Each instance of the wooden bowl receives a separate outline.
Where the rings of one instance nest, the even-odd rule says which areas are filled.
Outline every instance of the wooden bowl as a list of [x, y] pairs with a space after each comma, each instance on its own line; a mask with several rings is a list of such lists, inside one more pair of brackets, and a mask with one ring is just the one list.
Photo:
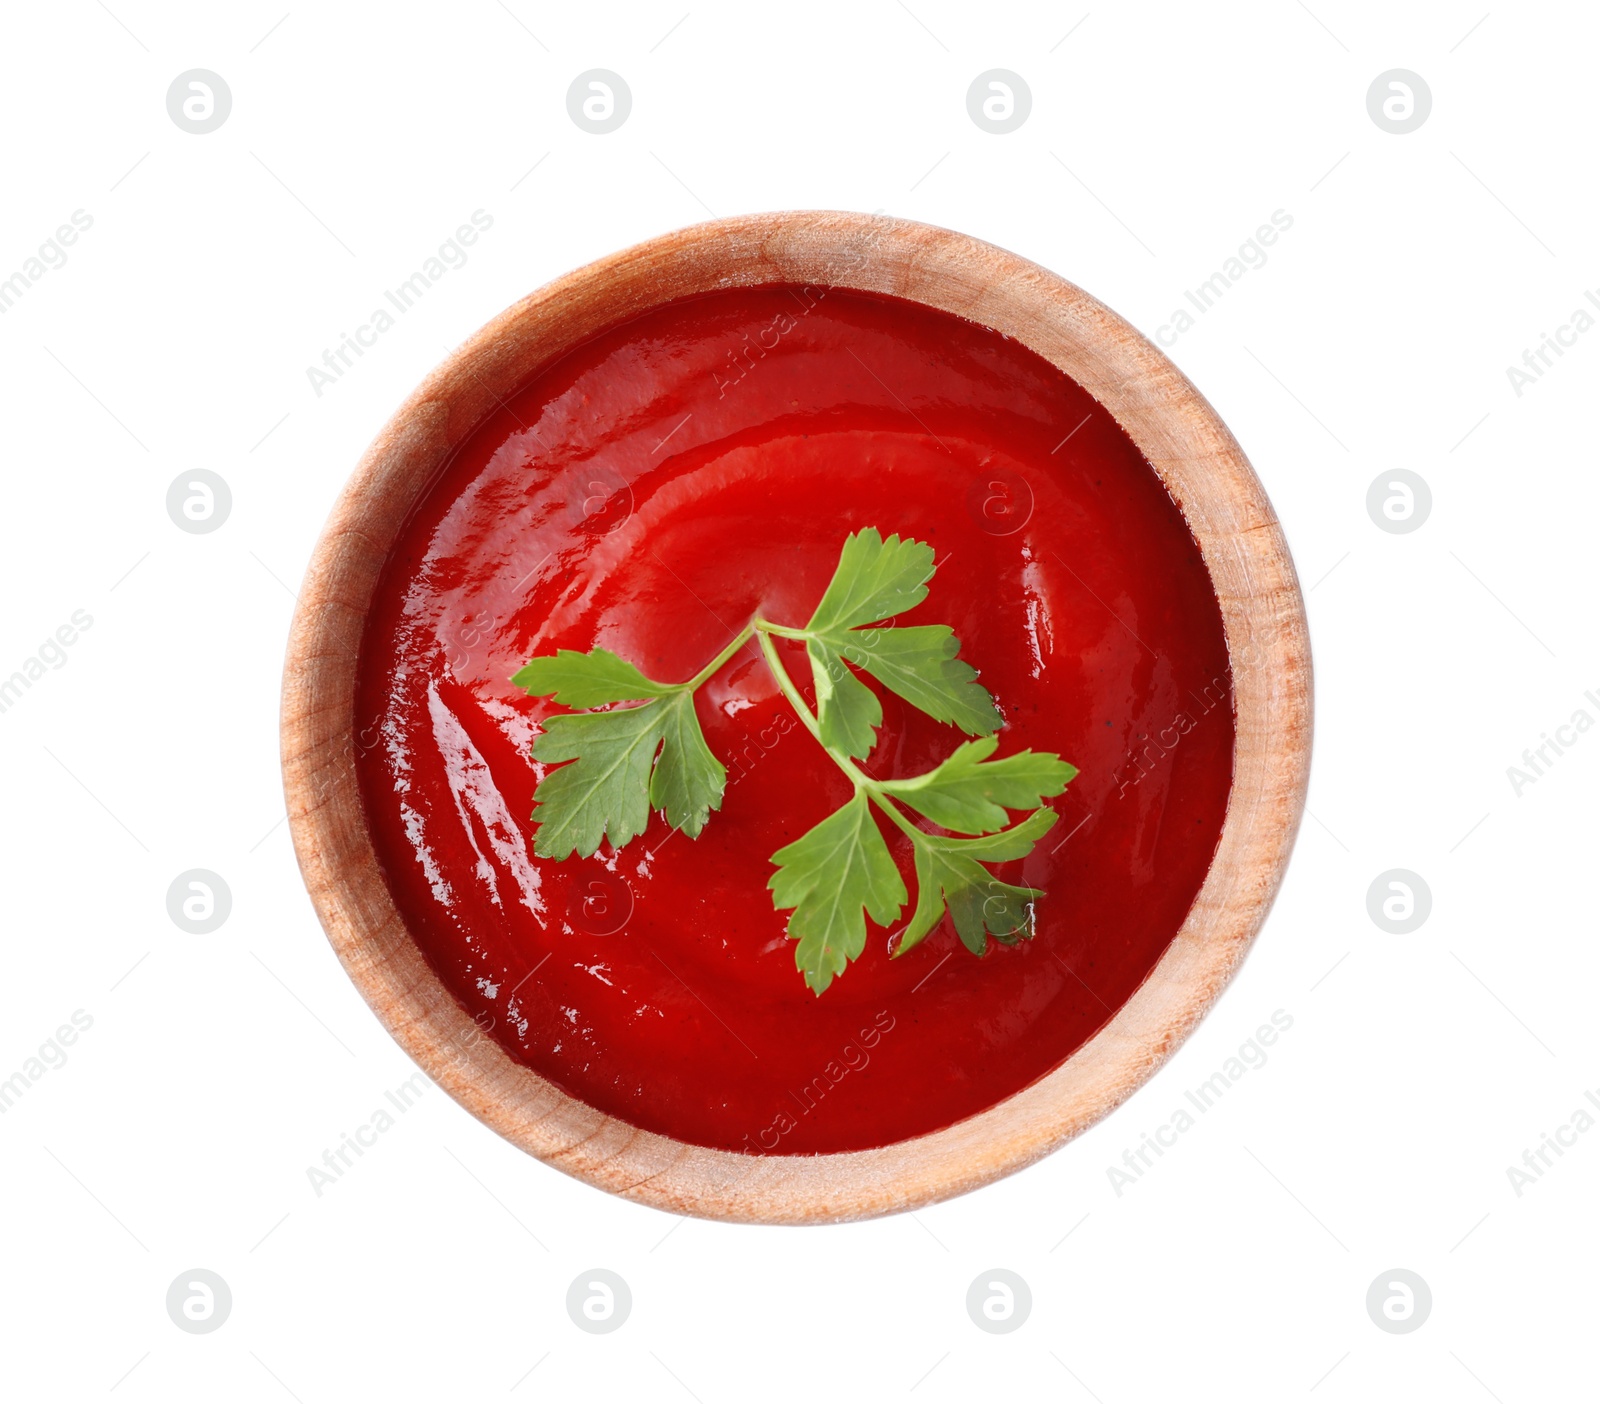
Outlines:
[[[1097, 1122], [1141, 1085], [1189, 1034], [1241, 962], [1276, 893], [1303, 809], [1311, 742], [1310, 662], [1304, 606], [1286, 543], [1265, 493], [1235, 439], [1203, 397], [1156, 347], [1093, 297], [1037, 265], [961, 234], [896, 219], [847, 213], [799, 212], [728, 218], [669, 234], [569, 273], [500, 314], [437, 368], [380, 432], [339, 499], [311, 560], [289, 637], [283, 692], [282, 751], [289, 821], [305, 884], [340, 961], [391, 1034], [433, 1080], [492, 1129], [550, 1165], [621, 1196], [677, 1213], [748, 1222], [810, 1223], [856, 1219], [911, 1209], [976, 1188], [1033, 1162]], [[375, 585], [401, 523], [455, 448], [499, 402], [586, 337], [671, 299], [724, 287], [775, 282], [816, 283], [891, 294], [963, 316], [1013, 337], [1062, 370], [1104, 404], [1155, 467], [1197, 538], [1219, 600], [1232, 667], [1236, 712], [1235, 772], [1218, 851], [1183, 925], [1153, 971], [1104, 1028], [1053, 1072], [995, 1106], [946, 1129], [872, 1150], [812, 1156], [752, 1156], [695, 1146], [641, 1130], [578, 1101], [512, 1058], [462, 1010], [420, 954], [380, 872], [356, 783], [354, 705], [357, 657]]]

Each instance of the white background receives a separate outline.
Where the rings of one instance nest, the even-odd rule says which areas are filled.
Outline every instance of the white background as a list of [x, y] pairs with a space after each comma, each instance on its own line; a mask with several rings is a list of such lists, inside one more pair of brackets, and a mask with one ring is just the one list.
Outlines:
[[[16, 1399], [296, 1400], [538, 1397], [1026, 1399], [1552, 1399], [1591, 1389], [1600, 1132], [1587, 1134], [1519, 1198], [1506, 1171], [1599, 1088], [1592, 805], [1600, 736], [1592, 731], [1518, 797], [1505, 771], [1600, 687], [1593, 622], [1597, 329], [1519, 397], [1505, 371], [1597, 289], [1594, 63], [1600, 29], [1590, 6], [1311, 2], [1010, 7], [921, 0], [792, 6], [595, 7], [473, 0], [446, 7], [66, 3], [8, 8], [2, 279], [80, 208], [94, 226], [0, 318], [5, 447], [0, 676], [20, 667], [79, 608], [94, 624], [0, 719], [8, 961], [0, 995], [0, 1079], [13, 1074], [79, 1008], [93, 1027], [0, 1118], [5, 1223], [0, 1378]], [[1193, 1039], [1111, 1119], [1030, 1171], [952, 1204], [861, 1226], [785, 1231], [676, 1220], [577, 1184], [501, 1142], [435, 1089], [320, 1199], [305, 1171], [414, 1071], [340, 972], [299, 883], [283, 818], [275, 733], [278, 676], [293, 592], [327, 510], [366, 442], [445, 350], [526, 291], [596, 256], [706, 216], [788, 207], [879, 209], [981, 235], [1076, 280], [1151, 334], [1276, 209], [1294, 226], [1170, 351], [1238, 434], [1280, 513], [1307, 589], [1317, 669], [1317, 749], [1308, 816], [1282, 894], [1248, 963]], [[494, 225], [455, 269], [320, 398], [305, 372], [478, 208]], [[1120, 1198], [1106, 1172], [1278, 1008], [1294, 1025], [1256, 1068]], [[580, 1334], [563, 1307], [568, 1283], [593, 1266], [625, 1276], [634, 1311], [615, 1335]], [[232, 1316], [214, 1335], [180, 1333], [163, 1305], [170, 1281], [203, 1266], [231, 1284]], [[1031, 1284], [1032, 1318], [1008, 1336], [977, 1331], [963, 1305], [970, 1281], [1002, 1266]], [[634, 111], [614, 135], [580, 132], [564, 106], [573, 76], [601, 66], [627, 79]], [[167, 918], [168, 883], [197, 866], [224, 875], [234, 910], [217, 933], [191, 936]], [[227, 479], [233, 513], [214, 535], [183, 534], [165, 514], [168, 483], [199, 467]], [[1431, 1284], [1433, 1315], [1410, 1335], [1380, 1332], [1364, 1307], [1369, 1282], [1400, 1266]], [[1435, 105], [1421, 130], [1395, 137], [1368, 119], [1368, 84], [1396, 66], [1424, 76]], [[967, 117], [967, 85], [996, 66], [1024, 76], [1034, 109], [1018, 132], [994, 137]], [[1399, 866], [1426, 878], [1434, 910], [1412, 935], [1385, 934], [1365, 909], [1372, 878]], [[217, 132], [192, 136], [167, 117], [167, 86], [195, 66], [226, 78], [234, 110]], [[1423, 475], [1434, 507], [1420, 531], [1388, 535], [1366, 515], [1367, 485], [1396, 467]]]

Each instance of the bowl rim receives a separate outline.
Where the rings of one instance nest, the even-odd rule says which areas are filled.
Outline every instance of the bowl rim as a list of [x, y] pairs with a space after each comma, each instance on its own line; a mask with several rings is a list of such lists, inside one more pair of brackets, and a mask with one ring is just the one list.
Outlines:
[[[740, 1222], [813, 1223], [860, 1219], [917, 1208], [977, 1188], [1027, 1166], [1095, 1124], [1150, 1078], [1191, 1032], [1239, 967], [1278, 890], [1304, 807], [1311, 746], [1311, 664], [1304, 604], [1283, 532], [1250, 463], [1211, 405], [1156, 346], [1084, 290], [1025, 258], [955, 231], [887, 216], [831, 211], [786, 211], [713, 220], [656, 237], [556, 278], [492, 319], [433, 370], [380, 431], [341, 492], [312, 554], [290, 630], [283, 680], [281, 738], [285, 795], [297, 861], [317, 914], [345, 970], [391, 1035], [432, 1079], [489, 1127], [545, 1163], [607, 1191], [674, 1213]], [[757, 1156], [696, 1146], [635, 1127], [579, 1101], [510, 1057], [456, 1001], [425, 961], [394, 904], [368, 834], [356, 779], [355, 670], [366, 614], [390, 548], [406, 516], [462, 441], [506, 395], [587, 337], [669, 300], [712, 289], [777, 282], [888, 293], [950, 312], [1012, 336], [1059, 367], [1111, 411], [1164, 481], [1198, 543], [1221, 608], [1233, 677], [1236, 732], [1233, 778], [1218, 850], [1183, 923], [1151, 973], [1099, 1031], [1053, 1071], [997, 1104], [942, 1130], [869, 1150], [805, 1156]]]

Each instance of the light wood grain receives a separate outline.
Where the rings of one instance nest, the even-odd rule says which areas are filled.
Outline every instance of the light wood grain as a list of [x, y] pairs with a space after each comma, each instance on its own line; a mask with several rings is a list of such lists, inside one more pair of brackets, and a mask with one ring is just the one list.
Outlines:
[[[1207, 402], [1167, 358], [1121, 318], [1069, 282], [1015, 255], [944, 229], [860, 214], [799, 212], [720, 220], [658, 238], [562, 277], [498, 316], [436, 369], [379, 434], [339, 499], [313, 555], [293, 622], [284, 677], [281, 745], [289, 820], [305, 884], [339, 959], [385, 1026], [428, 1075], [489, 1126], [543, 1161], [606, 1190], [676, 1213], [752, 1222], [810, 1223], [862, 1218], [915, 1208], [977, 1187], [1031, 1163], [1097, 1122], [1143, 1083], [1188, 1035], [1236, 970], [1276, 894], [1303, 809], [1311, 740], [1311, 669], [1304, 608], [1292, 563], [1274, 512], [1240, 447]], [[353, 737], [357, 649], [376, 581], [403, 519], [447, 456], [493, 406], [582, 339], [666, 300], [715, 288], [773, 282], [811, 283], [891, 293], [970, 318], [1014, 337], [1062, 369], [1107, 407], [1157, 469], [1197, 538], [1221, 605], [1233, 672], [1237, 720], [1234, 781], [1218, 853], [1184, 923], [1155, 970], [1104, 1029], [1054, 1072], [993, 1108], [939, 1132], [870, 1151], [809, 1157], [754, 1157], [691, 1146], [631, 1127], [572, 1098], [511, 1058], [473, 1023], [424, 962], [379, 872], [357, 790]]]

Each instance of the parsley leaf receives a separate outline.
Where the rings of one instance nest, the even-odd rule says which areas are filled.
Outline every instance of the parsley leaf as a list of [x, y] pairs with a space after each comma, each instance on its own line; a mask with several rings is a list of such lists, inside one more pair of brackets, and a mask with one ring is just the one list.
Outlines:
[[858, 759], [867, 757], [874, 747], [877, 727], [882, 723], [882, 708], [879, 699], [847, 666], [839, 654], [822, 639], [809, 638], [807, 647], [816, 693], [821, 739], [825, 747]]
[[668, 824], [695, 839], [703, 829], [712, 809], [720, 809], [728, 772], [708, 747], [695, 710], [693, 692], [685, 690], [664, 701], [663, 747], [651, 780], [650, 805], [664, 811]]
[[889, 618], [919, 605], [927, 596], [926, 584], [935, 570], [934, 552], [928, 544], [892, 535], [885, 541], [874, 527], [846, 537], [835, 572], [805, 631], [809, 633], [830, 633]]
[[869, 808], [866, 794], [859, 789], [852, 799], [797, 840], [774, 853], [772, 860], [779, 868], [769, 881], [776, 909], [793, 908], [788, 925], [788, 937], [797, 941], [795, 961], [810, 988], [819, 996], [865, 947], [865, 914], [885, 927], [897, 918], [907, 899], [907, 891]]
[[537, 787], [534, 812], [536, 855], [559, 860], [573, 854], [592, 856], [606, 837], [618, 849], [642, 832], [648, 823], [652, 763], [662, 739], [664, 716], [660, 699], [639, 706], [611, 711], [562, 714], [547, 719], [531, 753], [540, 762], [574, 762], [548, 773]]
[[1043, 807], [1009, 830], [976, 839], [957, 839], [923, 833], [913, 842], [919, 902], [894, 954], [898, 957], [921, 942], [936, 926], [948, 908], [961, 941], [974, 955], [985, 955], [989, 934], [1007, 945], [1031, 934], [1031, 904], [1044, 895], [1041, 890], [1004, 883], [995, 877], [981, 864], [1022, 858], [1031, 852], [1037, 840], [1055, 824], [1057, 815]]
[[948, 626], [928, 625], [853, 631], [839, 649], [844, 658], [869, 672], [889, 689], [936, 720], [957, 725], [969, 735], [987, 735], [999, 728], [1002, 718], [990, 693], [978, 683], [976, 670], [957, 657], [961, 644]]
[[890, 618], [923, 602], [935, 565], [931, 545], [891, 535], [886, 541], [870, 527], [847, 538], [831, 581], [804, 631], [817, 698], [821, 740], [830, 749], [858, 759], [869, 755], [883, 714], [878, 700], [846, 665], [846, 661], [866, 670], [892, 691], [937, 720], [957, 725], [971, 736], [992, 733], [1002, 721], [990, 694], [978, 683], [975, 669], [957, 658], [960, 646], [951, 628], [940, 626], [862, 628], [874, 621]]
[[577, 712], [548, 718], [532, 750], [533, 759], [547, 763], [573, 761], [550, 774], [538, 785], [534, 814], [536, 855], [553, 858], [593, 855], [604, 838], [618, 849], [645, 830], [651, 808], [662, 809], [669, 824], [696, 838], [722, 801], [727, 771], [707, 746], [694, 706], [693, 688], [686, 684], [662, 684], [649, 679], [631, 663], [599, 647], [586, 655], [567, 650], [528, 662], [511, 680], [533, 695], [549, 695], [567, 706], [588, 707], [646, 698], [642, 705], [601, 712]]
[[1044, 798], [1059, 795], [1076, 775], [1077, 769], [1054, 754], [1025, 750], [995, 761], [989, 760], [999, 742], [992, 736], [964, 743], [933, 770], [917, 777], [878, 782], [881, 792], [900, 798], [938, 826], [963, 834], [986, 834], [1003, 828], [1009, 820], [1005, 810], [1037, 809]]
[[603, 647], [586, 654], [564, 649], [549, 657], [534, 658], [512, 676], [511, 682], [531, 695], [552, 697], [558, 704], [577, 709], [585, 709], [622, 701], [640, 701], [665, 695], [678, 690], [678, 685], [657, 683], [648, 678], [633, 664]]

